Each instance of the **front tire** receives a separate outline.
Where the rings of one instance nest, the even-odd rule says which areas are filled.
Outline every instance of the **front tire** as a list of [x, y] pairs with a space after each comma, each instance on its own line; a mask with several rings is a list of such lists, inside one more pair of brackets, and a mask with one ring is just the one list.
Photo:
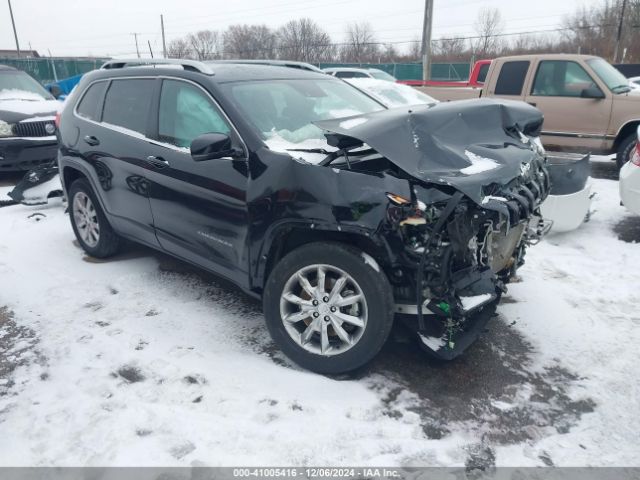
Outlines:
[[617, 166], [619, 170], [630, 160], [637, 140], [637, 136], [635, 133], [625, 138], [619, 145], [617, 150], [616, 161]]
[[90, 255], [97, 258], [104, 258], [114, 255], [120, 248], [121, 240], [109, 223], [103, 211], [89, 182], [84, 177], [74, 181], [69, 189], [69, 212], [71, 224], [77, 239], [82, 248]]
[[390, 285], [385, 275], [371, 258], [354, 248], [336, 243], [312, 243], [294, 250], [278, 262], [270, 275], [265, 288], [263, 304], [267, 327], [274, 341], [288, 357], [303, 368], [322, 374], [336, 374], [351, 371], [369, 362], [380, 350], [388, 337], [393, 321], [393, 298]]

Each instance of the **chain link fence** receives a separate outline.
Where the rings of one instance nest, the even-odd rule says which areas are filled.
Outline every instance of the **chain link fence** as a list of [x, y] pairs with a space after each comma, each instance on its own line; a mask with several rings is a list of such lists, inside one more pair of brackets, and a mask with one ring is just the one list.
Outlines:
[[[374, 68], [382, 70], [392, 75], [399, 80], [422, 80], [422, 63], [324, 63], [320, 63], [318, 68], [344, 67], [367, 68]], [[431, 66], [431, 80], [465, 80], [469, 77], [471, 65], [468, 63], [433, 63]]]
[[27, 72], [41, 83], [45, 84], [88, 72], [98, 68], [109, 59], [103, 58], [77, 59], [59, 58], [0, 58], [0, 64], [10, 66]]
[[[73, 59], [67, 58], [0, 58], [0, 64], [8, 65], [27, 72], [44, 84], [60, 80], [87, 72], [100, 67], [108, 58]], [[385, 71], [400, 80], [422, 80], [422, 63], [320, 63], [318, 68], [341, 67], [375, 68]], [[470, 63], [433, 63], [431, 67], [431, 80], [465, 80], [469, 77], [470, 69]]]

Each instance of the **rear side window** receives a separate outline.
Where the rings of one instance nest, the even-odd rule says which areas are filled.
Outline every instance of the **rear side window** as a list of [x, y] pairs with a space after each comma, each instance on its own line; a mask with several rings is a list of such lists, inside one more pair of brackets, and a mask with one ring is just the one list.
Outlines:
[[96, 121], [99, 121], [99, 109], [108, 83], [103, 81], [92, 84], [87, 90], [78, 105], [76, 111], [78, 115], [84, 118]]
[[481, 66], [478, 73], [477, 82], [480, 83], [485, 83], [488, 72], [490, 67], [489, 63], [481, 65]]
[[502, 66], [496, 85], [495, 92], [496, 95], [521, 95], [524, 83], [529, 67], [530, 61], [514, 61], [512, 62], [505, 62]]
[[124, 80], [116, 80], [112, 81], [106, 95], [102, 118], [102, 122], [121, 127], [144, 134], [146, 133], [147, 120], [151, 104], [154, 79], [128, 79]]

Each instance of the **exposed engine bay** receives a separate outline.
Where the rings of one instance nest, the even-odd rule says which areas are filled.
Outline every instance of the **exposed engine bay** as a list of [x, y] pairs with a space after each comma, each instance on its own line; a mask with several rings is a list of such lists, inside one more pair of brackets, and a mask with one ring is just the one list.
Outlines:
[[[397, 112], [391, 111], [386, 120], [378, 114], [350, 129], [340, 128], [339, 121], [321, 122], [321, 126], [331, 132], [327, 134], [328, 144], [336, 148], [322, 164], [355, 171], [373, 171], [406, 179], [410, 186], [410, 195], [387, 192], [386, 217], [378, 229], [394, 249], [402, 249], [388, 273], [393, 286], [398, 316], [419, 334], [425, 347], [435, 355], [448, 359], [459, 355], [480, 333], [493, 313], [507, 285], [523, 262], [527, 247], [538, 242], [551, 226], [541, 218], [539, 208], [551, 189], [545, 156], [536, 139], [543, 120], [537, 110], [515, 104], [475, 101], [462, 115], [458, 106], [436, 112], [402, 112], [404, 117], [393, 118]], [[452, 132], [457, 132], [457, 140], [452, 140]], [[447, 143], [438, 135], [443, 132]]]

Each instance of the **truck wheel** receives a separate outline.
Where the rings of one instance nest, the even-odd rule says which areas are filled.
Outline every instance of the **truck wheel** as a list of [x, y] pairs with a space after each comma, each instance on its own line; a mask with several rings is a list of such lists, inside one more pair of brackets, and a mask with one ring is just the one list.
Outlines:
[[633, 151], [635, 145], [637, 140], [637, 136], [635, 133], [625, 138], [619, 145], [617, 151], [616, 162], [618, 169], [621, 169], [624, 164], [628, 162], [631, 158]]
[[267, 327], [274, 341], [289, 358], [302, 367], [318, 373], [329, 374], [343, 373], [356, 369], [371, 360], [380, 350], [388, 337], [393, 321], [393, 298], [391, 288], [387, 278], [372, 259], [355, 248], [335, 243], [312, 243], [294, 250], [278, 262], [270, 275], [265, 288], [263, 304]]
[[76, 238], [84, 250], [90, 255], [97, 258], [105, 258], [111, 256], [117, 252], [121, 244], [121, 239], [114, 231], [108, 221], [88, 181], [84, 177], [74, 181], [69, 189], [69, 216]]

